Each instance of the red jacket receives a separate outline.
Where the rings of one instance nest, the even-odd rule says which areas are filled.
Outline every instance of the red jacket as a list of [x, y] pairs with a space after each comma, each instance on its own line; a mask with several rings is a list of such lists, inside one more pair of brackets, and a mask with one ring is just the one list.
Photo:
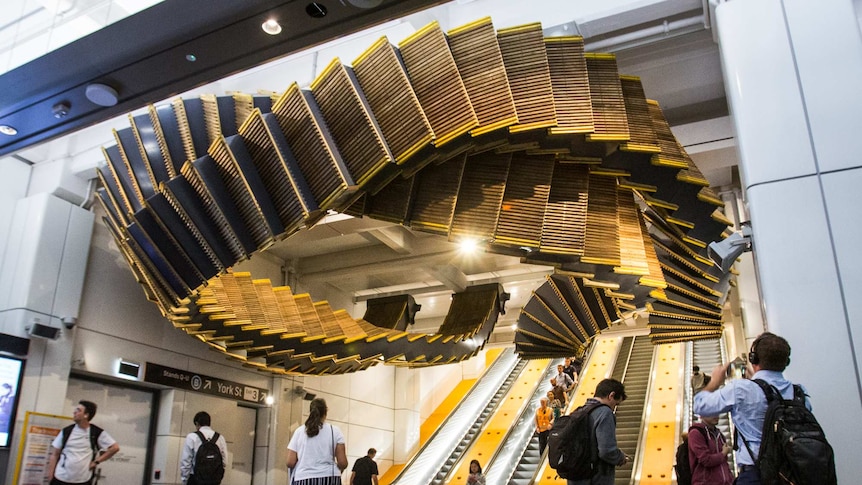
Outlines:
[[[731, 485], [734, 478], [729, 468], [727, 455], [722, 452], [722, 448], [725, 443], [725, 438], [719, 429], [707, 427], [704, 423], [695, 423], [690, 428], [688, 437], [689, 455], [689, 461], [692, 472], [692, 485]], [[707, 438], [701, 431], [694, 428], [701, 428], [707, 432]]]

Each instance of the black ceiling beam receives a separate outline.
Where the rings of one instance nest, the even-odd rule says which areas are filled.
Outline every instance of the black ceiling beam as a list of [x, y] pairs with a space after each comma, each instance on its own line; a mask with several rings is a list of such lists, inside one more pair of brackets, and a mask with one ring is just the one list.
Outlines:
[[[312, 2], [273, 0], [169, 0], [122, 20], [0, 76], [0, 125], [9, 125], [19, 130], [15, 136], [0, 135], [0, 155], [4, 155], [100, 122], [241, 71], [436, 4], [444, 3], [440, 0], [382, 0], [375, 2], [324, 0], [315, 3], [325, 7], [327, 14], [321, 18], [312, 17], [306, 10]], [[108, 84], [119, 92], [119, 101], [115, 106], [103, 107], [90, 102], [85, 95], [86, 86], [92, 83]], [[261, 25], [269, 17], [278, 18], [283, 28], [281, 35], [271, 36], [262, 32]], [[64, 102], [70, 105], [68, 115], [55, 118], [51, 107]], [[354, 6], [378, 4], [370, 9]], [[189, 53], [197, 59], [193, 62], [186, 59]]]

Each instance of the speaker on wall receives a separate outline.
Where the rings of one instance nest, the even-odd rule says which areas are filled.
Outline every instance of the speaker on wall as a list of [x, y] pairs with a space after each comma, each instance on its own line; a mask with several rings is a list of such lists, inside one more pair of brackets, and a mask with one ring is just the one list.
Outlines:
[[28, 334], [33, 337], [43, 338], [47, 339], [56, 340], [59, 336], [60, 330], [59, 328], [41, 324], [39, 323], [32, 323], [27, 329]]

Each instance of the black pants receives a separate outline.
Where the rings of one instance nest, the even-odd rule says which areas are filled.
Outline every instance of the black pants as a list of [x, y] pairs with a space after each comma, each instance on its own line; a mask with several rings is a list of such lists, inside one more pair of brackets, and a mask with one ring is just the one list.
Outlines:
[[550, 430], [546, 430], [538, 433], [539, 446], [540, 450], [540, 455], [543, 453], [547, 445]]
[[195, 479], [194, 475], [190, 475], [187, 481], [186, 485], [200, 485], [198, 481], [196, 480]]
[[93, 480], [92, 478], [86, 482], [74, 483], [67, 482], [61, 481], [55, 478], [52, 478], [49, 485], [91, 485]]

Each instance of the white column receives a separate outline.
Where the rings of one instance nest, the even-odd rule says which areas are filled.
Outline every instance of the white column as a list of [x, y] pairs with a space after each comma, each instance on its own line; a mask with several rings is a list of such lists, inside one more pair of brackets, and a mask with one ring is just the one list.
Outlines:
[[856, 459], [856, 444], [862, 431], [862, 386], [857, 351], [862, 343], [862, 258], [857, 249], [862, 236], [859, 209], [862, 205], [862, 161], [856, 144], [862, 133], [862, 99], [857, 88], [862, 75], [862, 41], [852, 0], [746, 0], [723, 3], [717, 7], [717, 23], [727, 94], [738, 138], [742, 173], [750, 205], [754, 246], [767, 329], [786, 337], [793, 348], [792, 362], [785, 375], [805, 385], [810, 392], [816, 414], [836, 452], [839, 483], [851, 483], [862, 474], [862, 461]]

